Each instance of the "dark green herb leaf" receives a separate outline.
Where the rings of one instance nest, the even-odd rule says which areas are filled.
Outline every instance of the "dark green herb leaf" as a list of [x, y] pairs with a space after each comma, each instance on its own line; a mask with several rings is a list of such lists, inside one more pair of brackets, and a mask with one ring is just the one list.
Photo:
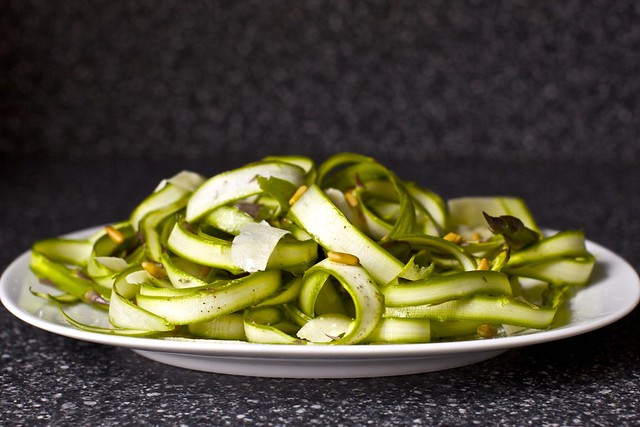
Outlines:
[[535, 231], [528, 228], [523, 224], [521, 220], [513, 216], [507, 215], [496, 217], [491, 216], [484, 212], [483, 213], [486, 221], [492, 233], [502, 235], [509, 247], [516, 250], [524, 248], [536, 242], [540, 239], [540, 235]]

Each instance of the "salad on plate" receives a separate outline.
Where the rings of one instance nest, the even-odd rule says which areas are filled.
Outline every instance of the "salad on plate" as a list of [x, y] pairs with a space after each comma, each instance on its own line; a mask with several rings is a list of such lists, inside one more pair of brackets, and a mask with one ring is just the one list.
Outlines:
[[[59, 306], [69, 324], [90, 332], [159, 338], [190, 337], [291, 345], [343, 345], [420, 343], [488, 339], [556, 327], [562, 323], [561, 311], [576, 290], [588, 285], [596, 259], [587, 249], [583, 231], [569, 230], [549, 233], [541, 231], [523, 199], [509, 196], [464, 197], [445, 200], [437, 193], [414, 182], [408, 182], [373, 158], [351, 153], [339, 153], [318, 164], [304, 156], [273, 156], [209, 177], [185, 170], [163, 181], [122, 220], [102, 227], [87, 238], [52, 237], [36, 242], [31, 249], [30, 268], [42, 283], [52, 284], [52, 292], [31, 291]], [[107, 311], [110, 327], [88, 325], [70, 315], [65, 308], [74, 304], [88, 304]]]

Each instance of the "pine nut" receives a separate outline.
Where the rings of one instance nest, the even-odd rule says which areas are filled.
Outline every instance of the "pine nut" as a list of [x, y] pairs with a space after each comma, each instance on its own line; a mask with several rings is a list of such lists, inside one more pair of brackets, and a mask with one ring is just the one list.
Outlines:
[[484, 258], [483, 258], [479, 261], [478, 265], [477, 270], [490, 270], [490, 263], [488, 259]]
[[444, 239], [458, 245], [462, 243], [464, 239], [463, 238], [463, 237], [458, 234], [453, 232], [449, 232], [442, 238]]
[[349, 206], [352, 206], [350, 207], [355, 208], [359, 205], [358, 200], [353, 193], [353, 190], [350, 190], [344, 193], [344, 195], [345, 199]]
[[308, 188], [306, 185], [301, 185], [296, 191], [290, 199], [289, 201], [289, 205], [292, 205], [299, 200], [302, 195], [306, 192]]
[[116, 228], [110, 225], [106, 225], [105, 228], [107, 234], [112, 241], [118, 244], [120, 244], [124, 242], [126, 238], [122, 232]]
[[331, 261], [343, 264], [350, 265], [358, 265], [359, 261], [358, 257], [354, 256], [355, 255], [340, 252], [328, 251], [327, 256]]
[[489, 338], [493, 337], [497, 335], [497, 329], [494, 325], [488, 324], [484, 324], [479, 326], [478, 326], [476, 331], [479, 336], [483, 338]]
[[146, 260], [141, 262], [141, 266], [152, 276], [159, 279], [167, 279], [168, 277], [166, 271], [163, 266], [157, 263], [150, 261]]

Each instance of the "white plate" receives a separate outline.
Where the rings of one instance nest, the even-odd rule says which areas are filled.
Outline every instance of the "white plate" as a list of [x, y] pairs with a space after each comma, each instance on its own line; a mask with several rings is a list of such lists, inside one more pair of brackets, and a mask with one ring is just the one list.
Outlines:
[[[54, 306], [30, 293], [29, 288], [47, 290], [29, 270], [29, 252], [24, 253], [9, 266], [0, 279], [0, 299], [7, 309], [20, 319], [38, 328], [64, 336], [96, 343], [130, 348], [149, 359], [174, 366], [210, 372], [250, 376], [300, 378], [346, 378], [402, 375], [436, 371], [476, 363], [496, 356], [510, 349], [572, 337], [606, 326], [620, 319], [632, 311], [640, 299], [640, 281], [636, 272], [626, 261], [606, 248], [591, 242], [587, 242], [588, 249], [596, 256], [597, 262], [592, 283], [581, 291], [571, 300], [569, 321], [566, 325], [550, 330], [521, 335], [483, 340], [441, 343], [356, 346], [271, 345], [197, 339], [177, 339], [173, 340], [117, 336], [83, 331], [68, 324]], [[81, 304], [68, 310], [75, 318], [90, 324], [108, 326], [107, 313]], [[86, 231], [74, 235], [84, 235]]]

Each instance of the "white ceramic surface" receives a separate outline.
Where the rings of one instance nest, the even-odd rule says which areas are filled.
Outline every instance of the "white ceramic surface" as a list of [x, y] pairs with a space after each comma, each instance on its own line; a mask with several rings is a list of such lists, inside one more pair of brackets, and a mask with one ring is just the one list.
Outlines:
[[[34, 326], [59, 335], [106, 345], [126, 347], [150, 359], [169, 365], [210, 372], [251, 376], [301, 378], [346, 378], [403, 375], [441, 370], [476, 363], [496, 356], [510, 349], [562, 339], [592, 331], [615, 322], [633, 310], [640, 299], [640, 281], [636, 272], [625, 260], [609, 250], [592, 242], [587, 242], [588, 249], [598, 258], [591, 285], [578, 292], [571, 301], [569, 320], [565, 325], [554, 329], [495, 339], [441, 343], [355, 346], [298, 345], [271, 345], [197, 339], [161, 339], [117, 336], [84, 331], [67, 324], [57, 308], [42, 299], [32, 295], [28, 288], [51, 292], [51, 288], [43, 286], [29, 270], [29, 252], [24, 253], [7, 268], [0, 279], [0, 299], [7, 309], [17, 317]], [[107, 313], [81, 304], [67, 310], [74, 318], [93, 325], [108, 326]]]

